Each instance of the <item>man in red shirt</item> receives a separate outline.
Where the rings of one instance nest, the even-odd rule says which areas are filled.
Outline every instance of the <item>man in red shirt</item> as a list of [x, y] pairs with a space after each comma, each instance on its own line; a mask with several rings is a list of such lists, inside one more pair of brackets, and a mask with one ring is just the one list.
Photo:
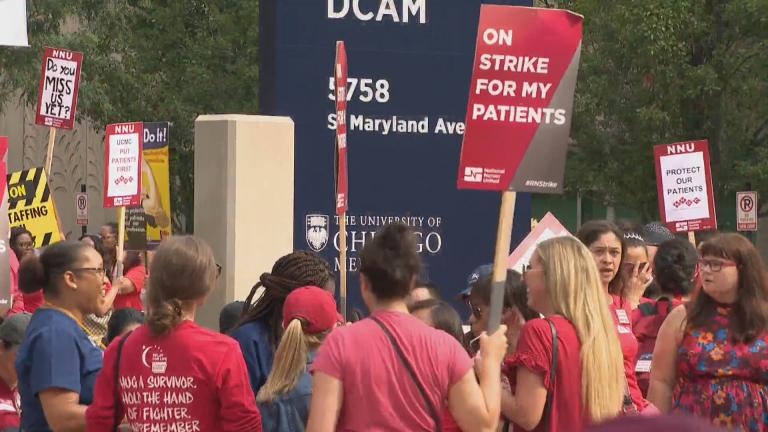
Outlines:
[[31, 315], [21, 312], [5, 319], [0, 326], [0, 432], [18, 431], [20, 424], [20, 407], [19, 395], [16, 388], [17, 384], [17, 377], [15, 364], [17, 349], [24, 337]]

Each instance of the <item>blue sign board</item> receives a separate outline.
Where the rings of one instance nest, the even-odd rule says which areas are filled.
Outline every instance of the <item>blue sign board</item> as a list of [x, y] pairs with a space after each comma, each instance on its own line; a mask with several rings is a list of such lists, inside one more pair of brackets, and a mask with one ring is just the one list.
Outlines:
[[[501, 195], [493, 192], [457, 190], [456, 179], [481, 1], [473, 0], [261, 0], [261, 69], [260, 102], [264, 114], [290, 116], [295, 123], [295, 249], [313, 249], [328, 259], [337, 271], [345, 266], [338, 262], [338, 221], [334, 212], [334, 143], [335, 113], [332, 76], [336, 40], [345, 41], [348, 58], [348, 134], [349, 196], [347, 256], [349, 305], [365, 310], [357, 287], [360, 249], [382, 225], [392, 221], [404, 221], [415, 230], [425, 266], [423, 277], [437, 284], [445, 297], [452, 300], [466, 285], [466, 278], [477, 265], [492, 262]], [[530, 231], [531, 202], [528, 194], [518, 194], [513, 235], [513, 247]], [[495, 1], [496, 4], [531, 5], [530, 0]]]

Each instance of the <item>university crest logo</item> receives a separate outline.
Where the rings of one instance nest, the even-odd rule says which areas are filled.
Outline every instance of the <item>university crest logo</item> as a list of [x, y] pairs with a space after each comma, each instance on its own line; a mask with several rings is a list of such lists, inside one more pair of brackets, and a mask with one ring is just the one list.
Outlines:
[[306, 239], [309, 247], [316, 252], [320, 252], [326, 247], [329, 237], [329, 218], [327, 215], [315, 214], [306, 215]]

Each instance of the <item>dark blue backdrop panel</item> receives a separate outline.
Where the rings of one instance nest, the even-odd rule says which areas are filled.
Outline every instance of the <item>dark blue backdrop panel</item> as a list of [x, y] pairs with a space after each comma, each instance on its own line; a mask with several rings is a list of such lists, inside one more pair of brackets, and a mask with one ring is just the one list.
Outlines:
[[[461, 134], [437, 131], [440, 120], [451, 127], [464, 120], [473, 59], [480, 0], [262, 0], [262, 55], [260, 100], [264, 114], [291, 116], [295, 123], [295, 249], [315, 249], [336, 266], [337, 249], [333, 245], [339, 228], [334, 217], [333, 186], [334, 135], [332, 117], [335, 107], [329, 96], [336, 40], [345, 41], [349, 62], [349, 78], [358, 82], [348, 105], [349, 222], [348, 293], [350, 305], [363, 309], [358, 287], [359, 250], [388, 217], [407, 217], [419, 236], [425, 267], [423, 277], [437, 283], [446, 297], [452, 298], [465, 287], [465, 279], [475, 266], [492, 261], [500, 197], [498, 193], [455, 189]], [[530, 195], [518, 193], [513, 236], [514, 246], [529, 232], [531, 212]], [[428, 130], [384, 133], [381, 120], [391, 121], [393, 116], [426, 124]], [[378, 130], [365, 130], [361, 126], [366, 119], [372, 123], [379, 119]], [[494, 2], [500, 4], [530, 5], [530, 0]], [[329, 18], [329, 5], [336, 16], [348, 8], [344, 18]], [[355, 3], [363, 17], [374, 17], [366, 22], [355, 15]], [[398, 22], [394, 21], [389, 5], [396, 6]], [[382, 4], [385, 9], [380, 22], [375, 19]], [[402, 14], [404, 3], [415, 13]], [[362, 79], [368, 79], [363, 86], [373, 91], [361, 90]], [[419, 22], [423, 9], [425, 22]]]

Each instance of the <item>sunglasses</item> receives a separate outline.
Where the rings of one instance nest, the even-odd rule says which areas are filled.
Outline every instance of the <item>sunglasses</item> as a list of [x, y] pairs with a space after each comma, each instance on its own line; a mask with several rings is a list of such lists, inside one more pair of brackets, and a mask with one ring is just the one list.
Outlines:
[[482, 311], [480, 307], [474, 306], [468, 298], [466, 302], [470, 310], [472, 315], [477, 319], [481, 319], [482, 315]]
[[523, 266], [522, 271], [522, 275], [524, 279], [526, 275], [527, 274], [533, 272], [539, 271], [543, 271], [545, 269], [541, 268], [537, 269], [532, 267], [531, 264], [527, 264]]

